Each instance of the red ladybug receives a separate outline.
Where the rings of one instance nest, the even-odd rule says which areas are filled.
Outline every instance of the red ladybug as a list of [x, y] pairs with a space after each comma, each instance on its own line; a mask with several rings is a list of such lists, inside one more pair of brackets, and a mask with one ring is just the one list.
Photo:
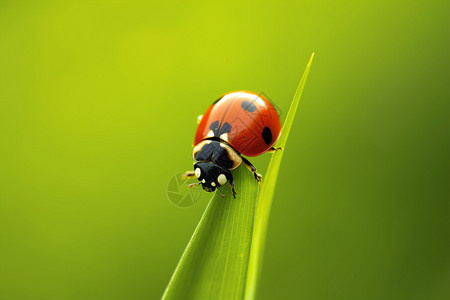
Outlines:
[[204, 190], [211, 192], [229, 182], [234, 198], [236, 194], [233, 177], [230, 171], [236, 168], [243, 162], [253, 173], [256, 180], [260, 181], [262, 176], [256, 173], [257, 169], [242, 155], [251, 156], [257, 156], [265, 152], [279, 150], [273, 147], [281, 132], [281, 124], [277, 111], [265, 97], [251, 92], [240, 91], [226, 94], [221, 97], [210, 106], [201, 119], [196, 132], [194, 144], [193, 156], [195, 161], [194, 172], [188, 172], [187, 176], [196, 176], [200, 182], [190, 185], [201, 184]]

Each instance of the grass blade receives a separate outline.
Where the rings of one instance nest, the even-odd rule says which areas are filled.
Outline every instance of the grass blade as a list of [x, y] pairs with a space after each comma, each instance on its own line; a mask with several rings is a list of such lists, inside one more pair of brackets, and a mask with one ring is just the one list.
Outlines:
[[259, 188], [250, 171], [243, 165], [233, 172], [237, 193], [237, 198], [233, 199], [229, 188], [223, 188], [225, 198], [220, 197], [220, 193], [216, 193], [211, 200], [196, 229], [180, 261], [164, 294], [163, 299], [242, 299], [244, 296], [252, 233], [256, 203]]
[[[261, 264], [267, 224], [279, 168], [284, 151], [280, 151], [273, 154], [259, 194], [259, 186], [254, 179], [252, 173], [243, 165], [232, 171], [236, 186], [237, 198], [233, 198], [229, 189], [224, 188], [225, 198], [216, 193], [211, 200], [186, 248], [164, 293], [163, 299], [254, 299]], [[312, 56], [307, 66], [296, 92], [284, 124], [283, 130], [277, 144], [278, 147], [284, 147], [289, 133], [312, 60]]]
[[[273, 154], [266, 173], [258, 200], [258, 203], [256, 211], [251, 249], [246, 288], [245, 299], [254, 299], [261, 268], [267, 227], [277, 179], [280, 166], [284, 151], [278, 151]], [[298, 86], [284, 123], [282, 132], [276, 146], [285, 148], [287, 140], [300, 100], [313, 59], [314, 52], [309, 61]]]

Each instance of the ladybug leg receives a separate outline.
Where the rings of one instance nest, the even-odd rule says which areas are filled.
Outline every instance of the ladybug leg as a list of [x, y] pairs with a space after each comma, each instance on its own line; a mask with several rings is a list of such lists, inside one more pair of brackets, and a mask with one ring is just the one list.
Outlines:
[[242, 157], [242, 160], [244, 163], [249, 169], [253, 174], [256, 181], [260, 182], [262, 178], [262, 175], [256, 172], [257, 171], [256, 167], [253, 166], [246, 158]]
[[272, 153], [274, 152], [284, 150], [284, 149], [280, 147], [274, 148], [276, 147], [270, 147], [272, 148], [268, 148], [270, 149], [266, 151]]
[[233, 177], [230, 172], [229, 174], [226, 174], [227, 178], [228, 181], [231, 187], [233, 197], [236, 198], [236, 194], [237, 194], [235, 190], [235, 186]]
[[258, 180], [256, 181], [261, 182], [262, 178], [262, 175], [260, 173], [254, 172], [253, 175], [254, 173], [255, 180]]
[[230, 183], [230, 184], [232, 192], [233, 197], [236, 198], [236, 194], [237, 194], [235, 190], [235, 186], [233, 181], [231, 182]]

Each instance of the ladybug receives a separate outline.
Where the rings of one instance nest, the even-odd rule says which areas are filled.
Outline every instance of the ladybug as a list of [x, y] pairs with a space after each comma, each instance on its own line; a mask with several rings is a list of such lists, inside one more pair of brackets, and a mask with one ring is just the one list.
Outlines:
[[200, 119], [195, 136], [193, 153], [194, 163], [194, 172], [186, 172], [186, 176], [194, 176], [200, 181], [189, 186], [191, 187], [197, 184], [201, 184], [203, 189], [209, 193], [219, 189], [224, 197], [223, 192], [218, 188], [229, 182], [233, 196], [236, 199], [233, 177], [230, 171], [236, 169], [242, 162], [248, 167], [257, 181], [261, 181], [261, 175], [256, 172], [257, 170], [243, 155], [251, 157], [257, 156], [269, 151], [282, 150], [273, 146], [281, 133], [281, 123], [277, 112], [270, 102], [261, 95], [246, 91], [226, 93], [211, 105]]

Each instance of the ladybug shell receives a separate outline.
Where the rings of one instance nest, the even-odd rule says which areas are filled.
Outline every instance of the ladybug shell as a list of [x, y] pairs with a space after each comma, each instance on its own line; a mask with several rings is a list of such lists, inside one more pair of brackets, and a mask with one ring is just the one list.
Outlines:
[[260, 95], [245, 91], [239, 91], [226, 94], [220, 98], [208, 108], [198, 126], [195, 138], [194, 145], [196, 145], [205, 139], [212, 138], [218, 138], [227, 142], [236, 150], [242, 154], [248, 156], [257, 156], [267, 151], [275, 143], [279, 136], [281, 131], [281, 123], [277, 112], [267, 99]]

